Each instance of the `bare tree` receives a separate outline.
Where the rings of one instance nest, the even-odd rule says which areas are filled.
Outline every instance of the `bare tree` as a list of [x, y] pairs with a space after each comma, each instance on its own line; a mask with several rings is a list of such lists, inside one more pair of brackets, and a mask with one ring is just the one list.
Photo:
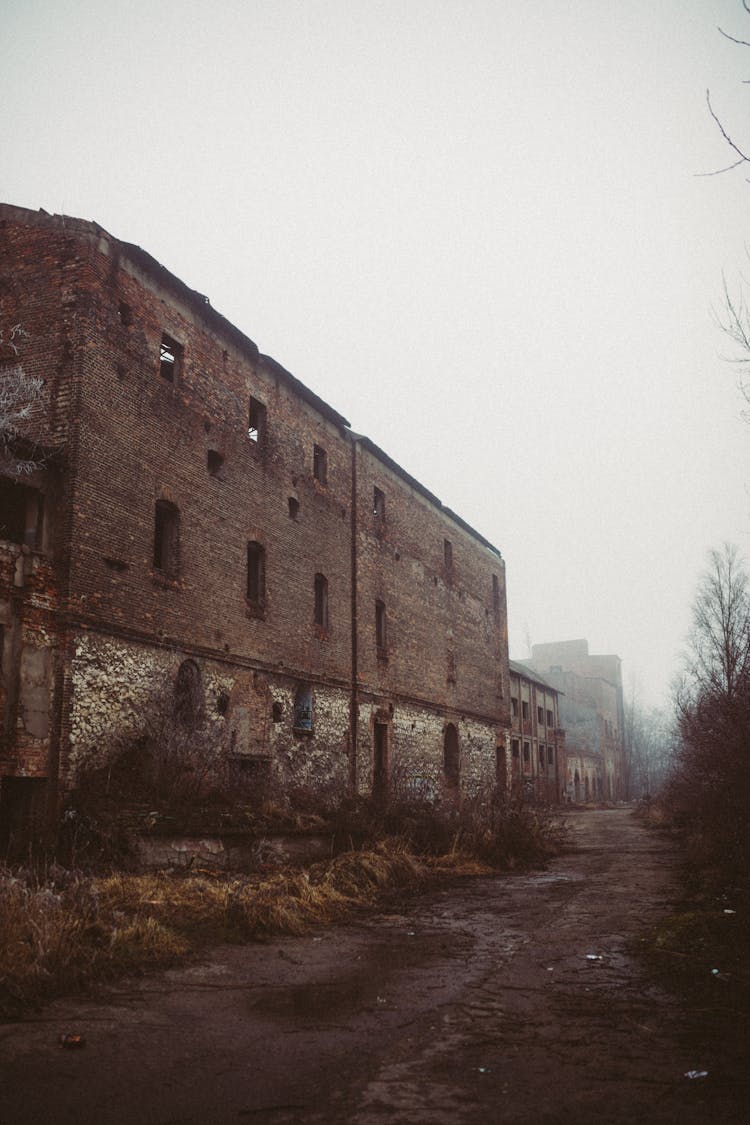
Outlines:
[[692, 610], [692, 626], [688, 641], [689, 645], [681, 694], [685, 706], [691, 706], [701, 699], [732, 700], [750, 678], [750, 582], [747, 571], [734, 546], [726, 543], [721, 551], [713, 549], [709, 554], [709, 567], [701, 577]]
[[21, 343], [28, 335], [19, 323], [5, 331], [0, 330], [0, 387], [0, 469], [19, 475], [27, 474], [41, 467], [43, 460], [40, 449], [28, 434], [28, 424], [34, 409], [41, 401], [44, 384], [43, 379], [26, 374], [20, 361]]
[[687, 831], [693, 852], [701, 864], [713, 864], [731, 877], [745, 871], [750, 861], [750, 776], [747, 766], [747, 753], [750, 742], [750, 578], [734, 547], [727, 545], [720, 551], [711, 551], [709, 568], [700, 580], [693, 608], [693, 622], [683, 676], [676, 693], [677, 720], [680, 742], [668, 788], [668, 797], [677, 817]]
[[623, 737], [624, 751], [624, 780], [627, 799], [642, 798], [655, 794], [663, 787], [668, 775], [674, 751], [674, 722], [666, 712], [659, 708], [646, 708], [640, 703], [636, 686], [633, 681], [630, 698], [625, 704]]

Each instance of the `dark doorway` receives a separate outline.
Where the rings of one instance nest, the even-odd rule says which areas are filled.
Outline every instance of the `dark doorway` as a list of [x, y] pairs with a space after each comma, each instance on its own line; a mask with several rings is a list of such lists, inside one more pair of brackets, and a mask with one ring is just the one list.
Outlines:
[[16, 858], [25, 852], [30, 844], [37, 840], [43, 828], [46, 790], [46, 780], [11, 777], [3, 777], [0, 781], [0, 849], [4, 858]]
[[507, 763], [505, 746], [499, 743], [496, 747], [496, 786], [503, 793], [507, 786]]

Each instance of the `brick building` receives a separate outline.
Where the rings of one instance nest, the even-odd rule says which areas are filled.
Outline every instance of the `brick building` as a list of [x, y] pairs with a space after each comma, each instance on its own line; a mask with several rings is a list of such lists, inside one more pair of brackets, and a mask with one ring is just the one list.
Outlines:
[[620, 800], [624, 798], [624, 706], [620, 660], [619, 656], [589, 654], [587, 641], [582, 639], [532, 646], [532, 659], [528, 664], [561, 692], [560, 707], [561, 722], [566, 731], [566, 755], [567, 761], [566, 792], [568, 799], [578, 801], [601, 800]]
[[82, 771], [105, 761], [113, 746], [133, 738], [154, 697], [197, 697], [220, 766], [247, 780], [272, 777], [282, 786], [325, 786], [367, 791], [398, 779], [434, 792], [457, 791], [493, 781], [504, 765], [509, 716], [505, 575], [500, 553], [314, 393], [139, 247], [118, 241], [95, 223], [4, 205], [0, 207], [0, 327], [21, 324], [26, 334], [19, 358], [26, 373], [44, 378], [44, 407], [36, 412], [32, 436], [47, 450], [44, 469], [20, 482], [0, 466], [0, 607], [2, 678], [0, 689], [0, 808], [7, 822], [36, 801], [54, 809]]
[[510, 660], [509, 664], [511, 719], [511, 776], [514, 787], [522, 787], [524, 794], [537, 801], [551, 804], [558, 803], [563, 799], [566, 773], [565, 731], [561, 729], [559, 691], [539, 673], [522, 663]]

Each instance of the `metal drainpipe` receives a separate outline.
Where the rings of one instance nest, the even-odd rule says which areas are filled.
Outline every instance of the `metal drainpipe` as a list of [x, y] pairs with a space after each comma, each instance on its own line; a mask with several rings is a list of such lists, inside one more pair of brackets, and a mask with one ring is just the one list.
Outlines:
[[358, 439], [352, 435], [351, 488], [351, 521], [350, 525], [351, 543], [351, 689], [350, 708], [350, 782], [352, 793], [356, 795], [358, 788], [358, 729], [359, 711], [358, 688], [358, 530], [357, 457]]

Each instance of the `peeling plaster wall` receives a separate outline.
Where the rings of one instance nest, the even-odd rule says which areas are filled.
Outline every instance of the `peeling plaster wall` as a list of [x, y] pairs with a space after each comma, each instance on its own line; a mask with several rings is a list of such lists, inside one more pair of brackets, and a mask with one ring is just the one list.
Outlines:
[[[272, 779], [282, 787], [346, 788], [349, 771], [349, 694], [328, 688], [315, 688], [313, 734], [299, 735], [292, 730], [296, 683], [181, 653], [83, 633], [76, 638], [71, 668], [72, 698], [68, 787], [72, 787], [81, 771], [106, 764], [116, 750], [144, 733], [144, 713], [156, 694], [172, 683], [184, 658], [194, 659], [201, 672], [210, 743], [215, 749], [217, 769], [251, 760], [270, 761]], [[274, 721], [273, 704], [280, 704], [280, 719]], [[221, 714], [222, 700], [226, 700], [225, 714]]]
[[294, 733], [293, 718], [296, 686], [278, 683], [272, 687], [274, 701], [281, 704], [281, 720], [271, 723], [270, 736], [270, 747], [273, 758], [275, 779], [284, 787], [306, 787], [343, 793], [348, 785], [350, 744], [349, 733], [350, 711], [349, 692], [321, 686], [313, 688], [313, 734]]
[[447, 716], [408, 704], [395, 705], [392, 713], [374, 703], [361, 704], [357, 772], [359, 793], [370, 793], [373, 786], [374, 726], [376, 721], [388, 724], [388, 772], [394, 792], [437, 799], [445, 792], [444, 769], [444, 732], [448, 722], [453, 722], [458, 732], [461, 792], [468, 795], [495, 784], [497, 729], [494, 724], [453, 716]]
[[[143, 733], [145, 712], [156, 694], [174, 679], [185, 654], [82, 633], [75, 639], [71, 670], [72, 701], [70, 724], [67, 786], [71, 787], [82, 770], [106, 765], [116, 750]], [[227, 720], [218, 714], [217, 701], [221, 693], [229, 693], [233, 685], [231, 676], [205, 662], [197, 662], [201, 670], [207, 718], [215, 733], [218, 752], [226, 740]]]

